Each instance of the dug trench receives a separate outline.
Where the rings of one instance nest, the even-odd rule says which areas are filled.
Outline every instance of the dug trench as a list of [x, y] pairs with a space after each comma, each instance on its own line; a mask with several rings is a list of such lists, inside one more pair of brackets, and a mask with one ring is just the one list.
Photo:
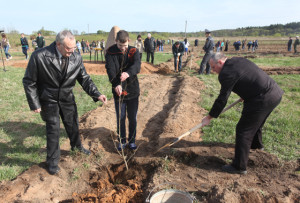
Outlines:
[[[300, 163], [282, 161], [275, 156], [264, 151], [256, 150], [250, 152], [248, 174], [245, 176], [223, 173], [220, 169], [222, 165], [230, 162], [234, 154], [234, 144], [214, 143], [201, 142], [201, 129], [171, 147], [155, 153], [159, 148], [198, 124], [207, 112], [198, 105], [202, 98], [201, 91], [206, 86], [197, 77], [189, 76], [184, 72], [180, 74], [172, 74], [173, 60], [155, 67], [146, 63], [148, 74], [139, 76], [141, 90], [138, 117], [137, 138], [136, 142], [139, 147], [135, 153], [126, 148], [124, 154], [126, 159], [130, 158], [127, 171], [122, 157], [115, 148], [116, 132], [116, 119], [113, 101], [92, 111], [88, 112], [80, 118], [80, 131], [84, 145], [92, 151], [92, 156], [85, 156], [81, 154], [71, 153], [69, 143], [65, 143], [61, 146], [62, 154], [60, 164], [61, 172], [57, 175], [52, 176], [47, 173], [45, 163], [33, 166], [13, 180], [9, 181], [3, 181], [0, 185], [0, 199], [4, 202], [144, 202], [148, 196], [162, 189], [173, 187], [189, 193], [201, 202], [299, 202], [300, 186], [298, 168]], [[186, 69], [189, 64], [197, 64], [189, 58], [185, 62]], [[240, 110], [238, 106], [232, 109]]]

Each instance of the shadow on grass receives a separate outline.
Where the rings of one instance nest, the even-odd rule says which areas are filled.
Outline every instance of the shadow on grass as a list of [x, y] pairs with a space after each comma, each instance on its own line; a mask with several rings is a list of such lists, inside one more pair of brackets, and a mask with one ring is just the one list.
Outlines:
[[[27, 122], [0, 122], [0, 137], [1, 135], [0, 144], [0, 165], [5, 166], [14, 166], [29, 167], [40, 162], [41, 158], [46, 156], [46, 130], [44, 124], [31, 123]], [[68, 137], [62, 127], [60, 133], [61, 137]]]

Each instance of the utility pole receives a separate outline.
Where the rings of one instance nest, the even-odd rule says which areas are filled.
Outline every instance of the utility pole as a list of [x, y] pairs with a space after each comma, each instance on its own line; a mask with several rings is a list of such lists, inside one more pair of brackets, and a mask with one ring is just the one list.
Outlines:
[[185, 39], [186, 37], [186, 31], [187, 25], [187, 21], [186, 19], [185, 26]]
[[88, 35], [89, 33], [89, 23], [88, 25]]

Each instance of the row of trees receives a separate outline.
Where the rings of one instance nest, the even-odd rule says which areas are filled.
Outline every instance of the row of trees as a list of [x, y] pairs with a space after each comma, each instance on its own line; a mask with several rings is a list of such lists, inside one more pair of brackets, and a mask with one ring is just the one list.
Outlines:
[[[226, 37], [247, 36], [272, 36], [276, 37], [285, 36], [292, 36], [299, 35], [300, 33], [300, 22], [294, 22], [283, 25], [284, 24], [276, 24], [268, 26], [256, 27], [249, 27], [233, 29], [225, 29], [212, 31], [212, 35], [216, 37]], [[153, 31], [152, 34], [158, 34], [162, 37], [166, 38], [173, 37], [179, 37], [186, 36], [184, 32], [173, 33], [163, 32], [157, 32]], [[187, 38], [188, 37], [195, 37], [204, 36], [204, 32], [199, 31], [201, 32], [194, 32], [186, 33]], [[131, 32], [134, 34], [148, 35], [147, 34], [146, 30], [145, 32]]]
[[229, 30], [217, 30], [212, 32], [214, 36], [220, 37], [226, 36], [224, 37], [235, 36], [273, 36], [277, 37], [284, 36], [292, 36], [299, 35], [300, 31], [300, 22], [292, 22], [294, 23], [289, 23], [284, 25], [282, 24], [276, 24], [268, 26], [258, 27], [251, 27], [241, 28]]

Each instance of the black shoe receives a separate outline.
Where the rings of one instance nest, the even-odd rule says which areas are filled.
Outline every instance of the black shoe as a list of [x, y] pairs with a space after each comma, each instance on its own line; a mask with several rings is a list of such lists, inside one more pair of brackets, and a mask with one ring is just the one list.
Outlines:
[[54, 175], [58, 173], [59, 173], [60, 169], [58, 166], [49, 166], [48, 170], [49, 174]]
[[78, 147], [72, 147], [71, 150], [74, 151], [76, 149], [82, 153], [84, 153], [86, 155], [90, 155], [91, 153], [91, 151], [87, 149], [86, 149], [82, 146]]
[[125, 147], [126, 149], [127, 143], [122, 143], [124, 144], [119, 143], [117, 149], [119, 150], [117, 151], [122, 151], [122, 148], [124, 151]]
[[222, 170], [225, 172], [233, 174], [240, 174], [244, 175], [248, 173], [247, 172], [246, 170], [239, 170], [234, 167], [231, 165], [224, 165], [223, 167], [222, 165]]
[[136, 150], [137, 149], [137, 145], [134, 143], [129, 143], [129, 148], [132, 150]]

